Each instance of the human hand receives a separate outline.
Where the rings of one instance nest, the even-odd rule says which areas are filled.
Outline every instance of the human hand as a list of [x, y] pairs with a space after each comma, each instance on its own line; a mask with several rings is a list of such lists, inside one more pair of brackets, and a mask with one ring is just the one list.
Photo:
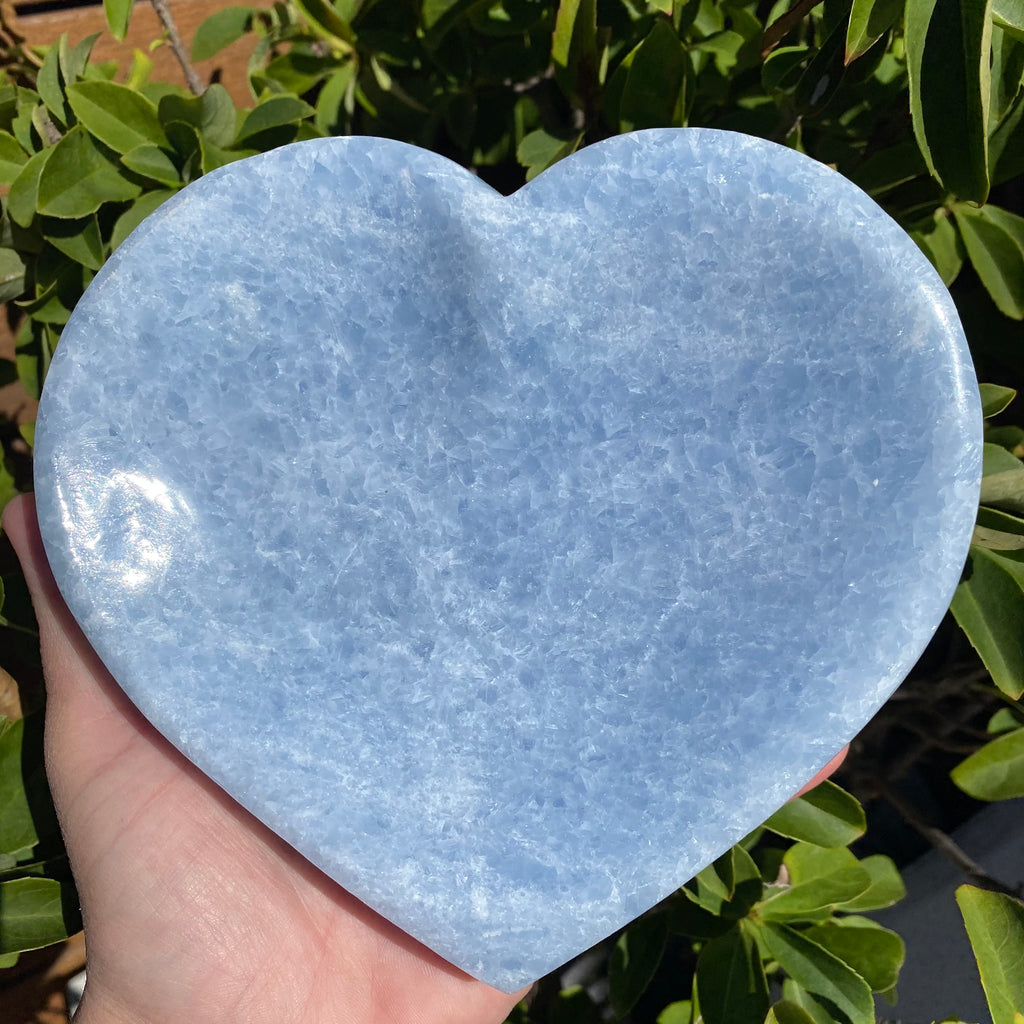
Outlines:
[[88, 951], [88, 984], [75, 1024], [225, 1024], [236, 1021], [252, 1024], [385, 1024], [485, 1024], [503, 1021], [519, 996], [505, 995], [465, 975], [350, 896], [224, 794], [156, 732], [131, 705], [95, 655], [59, 595], [44, 554], [31, 498], [18, 498], [7, 507], [2, 521], [23, 566], [38, 620], [48, 695], [45, 734], [47, 771], [82, 904]]
[[[350, 896], [230, 799], [169, 744], [137, 712], [94, 654], [61, 598], [46, 561], [31, 497], [11, 502], [2, 522], [22, 563], [38, 619], [48, 695], [45, 737], [48, 775], [81, 900], [88, 947], [88, 984], [75, 1024], [199, 1024], [244, 1021], [248, 1024], [342, 1024], [484, 1024], [502, 1021], [522, 994], [508, 996], [468, 977]], [[801, 793], [831, 773], [842, 759], [841, 753]]]

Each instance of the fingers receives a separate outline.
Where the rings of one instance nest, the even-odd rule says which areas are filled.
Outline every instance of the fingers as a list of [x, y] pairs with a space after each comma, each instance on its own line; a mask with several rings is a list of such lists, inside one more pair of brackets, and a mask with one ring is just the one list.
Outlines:
[[43, 661], [48, 693], [61, 699], [76, 699], [83, 691], [83, 683], [99, 682], [108, 678], [107, 672], [89, 645], [63, 600], [48, 564], [36, 517], [34, 498], [30, 495], [22, 495], [10, 502], [3, 512], [3, 528], [9, 537], [21, 564], [31, 596], [39, 627]]
[[848, 744], [834, 757], [830, 760], [826, 766], [819, 772], [804, 786], [794, 795], [793, 799], [804, 794], [832, 775], [842, 764], [849, 750]]

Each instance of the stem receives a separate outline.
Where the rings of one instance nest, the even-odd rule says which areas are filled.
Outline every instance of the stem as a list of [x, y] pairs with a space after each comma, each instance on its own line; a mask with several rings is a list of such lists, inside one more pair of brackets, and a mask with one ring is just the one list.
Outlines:
[[192, 64], [186, 47], [171, 13], [167, 0], [150, 0], [151, 4], [167, 34], [170, 46], [184, 74], [188, 87], [193, 94], [200, 95], [206, 90], [201, 78]]
[[791, 8], [767, 27], [763, 35], [761, 57], [766, 57], [781, 41], [789, 32], [797, 24], [816, 6], [823, 0], [798, 0]]
[[1020, 899], [1020, 888], [1012, 888], [987, 873], [983, 867], [977, 863], [948, 835], [940, 829], [924, 821], [913, 806], [884, 784], [879, 784], [879, 793], [898, 811], [905, 821], [923, 836], [936, 850], [950, 861], [978, 886]]

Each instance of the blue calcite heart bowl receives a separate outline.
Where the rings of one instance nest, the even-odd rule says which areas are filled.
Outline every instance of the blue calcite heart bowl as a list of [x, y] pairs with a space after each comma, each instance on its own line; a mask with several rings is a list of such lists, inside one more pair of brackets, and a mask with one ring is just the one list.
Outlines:
[[37, 433], [37, 503], [47, 551], [67, 602], [106, 665], [144, 714], [204, 772], [340, 884], [466, 971], [507, 991], [542, 975], [647, 909], [763, 820], [857, 733], [913, 664], [946, 610], [965, 558], [979, 488], [981, 415], [968, 352], [948, 293], [915, 245], [872, 201], [836, 173], [797, 153], [750, 137], [705, 130], [658, 130], [610, 139], [561, 162], [508, 199], [445, 158], [392, 141], [355, 137], [306, 142], [230, 165], [192, 184], [142, 225], [103, 267], [66, 328], [48, 376]]

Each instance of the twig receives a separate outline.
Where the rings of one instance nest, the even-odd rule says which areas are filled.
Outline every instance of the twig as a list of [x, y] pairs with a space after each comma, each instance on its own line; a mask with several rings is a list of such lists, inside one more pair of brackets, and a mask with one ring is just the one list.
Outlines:
[[765, 58], [798, 23], [816, 6], [823, 0], [798, 0], [793, 6], [766, 28], [763, 36], [761, 56]]
[[936, 850], [950, 861], [972, 881], [982, 888], [998, 892], [1019, 899], [1021, 895], [1020, 885], [1014, 889], [990, 875], [965, 852], [953, 839], [940, 829], [924, 821], [913, 806], [878, 779], [878, 792], [898, 811], [905, 821], [923, 836]]
[[204, 83], [192, 64], [186, 47], [171, 13], [167, 0], [150, 0], [151, 4], [168, 36], [168, 41], [175, 56], [184, 74], [188, 87], [193, 94], [200, 95], [205, 91]]

